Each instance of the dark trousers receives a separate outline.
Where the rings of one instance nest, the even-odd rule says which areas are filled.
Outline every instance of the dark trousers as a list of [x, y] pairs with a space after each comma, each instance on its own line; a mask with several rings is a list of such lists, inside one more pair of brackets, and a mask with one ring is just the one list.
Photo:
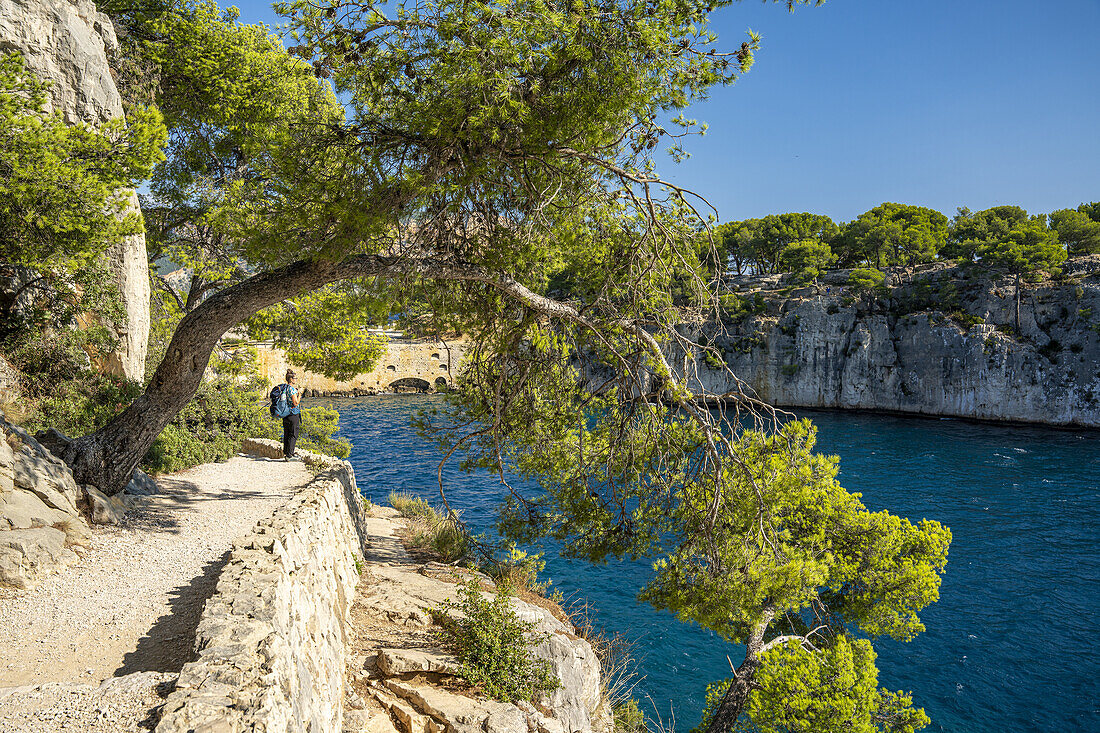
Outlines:
[[301, 418], [300, 414], [292, 414], [283, 418], [283, 449], [285, 457], [292, 457], [295, 453], [296, 444], [299, 433]]

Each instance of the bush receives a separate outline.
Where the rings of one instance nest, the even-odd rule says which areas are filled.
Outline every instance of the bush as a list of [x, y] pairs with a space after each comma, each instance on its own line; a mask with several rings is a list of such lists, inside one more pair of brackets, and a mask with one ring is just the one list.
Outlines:
[[985, 322], [984, 318], [962, 311], [956, 311], [951, 314], [951, 318], [964, 327], [969, 329], [976, 325], [984, 324]]
[[614, 729], [615, 733], [643, 733], [646, 728], [643, 714], [636, 700], [629, 699], [613, 707]]
[[85, 435], [100, 427], [116, 415], [140, 393], [140, 385], [115, 376], [95, 372], [89, 352], [95, 353], [108, 346], [104, 331], [98, 327], [86, 330], [66, 329], [54, 332], [30, 331], [8, 345], [8, 357], [12, 366], [20, 372], [23, 400], [8, 416], [22, 422], [26, 429], [33, 432], [52, 427], [71, 437]]
[[[457, 586], [461, 600], [457, 603], [447, 601], [436, 612], [442, 618], [446, 641], [461, 664], [461, 675], [467, 682], [482, 689], [487, 696], [505, 702], [532, 701], [560, 687], [560, 682], [553, 674], [548, 662], [533, 655], [531, 647], [545, 640], [546, 636], [533, 636], [533, 625], [521, 621], [510, 608], [511, 590], [506, 586], [499, 586], [492, 600], [485, 599], [477, 580]], [[453, 618], [448, 614], [452, 611], [460, 611], [462, 618]]]
[[[303, 406], [301, 408], [301, 424], [297, 447], [343, 459], [350, 455], [351, 445], [347, 440], [331, 437], [339, 430], [339, 412], [328, 405]], [[264, 401], [259, 412], [259, 427], [256, 435], [282, 441], [282, 423], [281, 419], [271, 417], [266, 394], [260, 396]]]
[[865, 292], [880, 291], [884, 289], [885, 274], [877, 269], [869, 268], [859, 268], [854, 270], [849, 274], [848, 285], [857, 290]]

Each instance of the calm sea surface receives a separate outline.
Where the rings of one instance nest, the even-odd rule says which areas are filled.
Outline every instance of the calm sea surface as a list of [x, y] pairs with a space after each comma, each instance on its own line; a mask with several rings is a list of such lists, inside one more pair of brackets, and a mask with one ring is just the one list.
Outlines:
[[[963, 422], [805, 411], [819, 425], [819, 450], [841, 456], [841, 483], [874, 510], [885, 508], [915, 521], [927, 516], [947, 524], [955, 535], [939, 601], [921, 615], [929, 629], [912, 643], [879, 642], [880, 686], [909, 690], [934, 721], [927, 730], [959, 732], [1056, 731], [1100, 731], [1100, 434], [971, 424]], [[546, 574], [565, 595], [587, 598], [599, 625], [636, 641], [642, 679], [635, 691], [645, 709], [685, 731], [697, 723], [707, 682], [729, 676], [728, 654], [737, 664], [740, 650], [711, 633], [635, 602], [634, 595], [651, 574], [648, 564], [623, 562], [597, 567], [548, 555]], [[413, 492], [439, 504], [435, 473], [440, 454], [411, 431], [409, 417], [438, 396], [384, 396], [339, 402], [342, 435], [353, 442], [352, 462], [363, 494], [381, 503], [392, 489]], [[452, 467], [446, 474], [449, 501], [474, 526], [488, 527], [501, 488], [489, 473], [465, 474]]]

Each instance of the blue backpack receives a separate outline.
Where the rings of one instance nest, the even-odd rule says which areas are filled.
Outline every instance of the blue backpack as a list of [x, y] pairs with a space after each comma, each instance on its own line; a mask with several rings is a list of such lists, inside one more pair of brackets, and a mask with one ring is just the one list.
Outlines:
[[281, 418], [286, 417], [290, 415], [290, 407], [287, 397], [287, 385], [277, 385], [272, 390], [270, 394], [270, 413], [272, 417]]

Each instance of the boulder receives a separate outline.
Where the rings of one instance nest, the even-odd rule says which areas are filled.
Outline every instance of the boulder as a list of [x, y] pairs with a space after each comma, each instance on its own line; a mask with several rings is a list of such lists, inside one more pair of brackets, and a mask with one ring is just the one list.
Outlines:
[[118, 525], [124, 520], [127, 506], [119, 496], [108, 497], [93, 486], [85, 485], [81, 487], [83, 494], [82, 508], [94, 524]]
[[0, 531], [0, 584], [27, 590], [56, 568], [67, 565], [76, 560], [77, 556], [68, 546], [65, 532], [51, 527]]

